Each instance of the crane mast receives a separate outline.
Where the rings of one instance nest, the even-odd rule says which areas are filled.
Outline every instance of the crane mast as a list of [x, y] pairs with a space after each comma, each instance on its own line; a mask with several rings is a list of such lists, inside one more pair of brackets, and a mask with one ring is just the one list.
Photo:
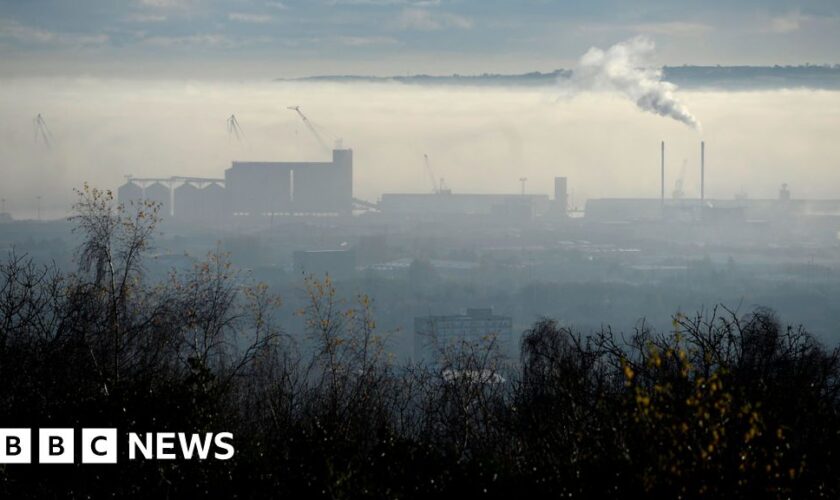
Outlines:
[[440, 193], [440, 186], [437, 182], [436, 178], [432, 169], [428, 155], [429, 154], [424, 154], [424, 162], [426, 171], [432, 183], [433, 193], [437, 194]]
[[302, 120], [307, 128], [313, 135], [321, 147], [326, 151], [331, 151], [329, 146], [316, 129], [308, 118], [301, 111], [299, 106], [288, 106], [287, 109], [295, 111], [299, 116]]
[[226, 121], [228, 134], [231, 138], [235, 137], [237, 141], [241, 141], [244, 134], [238, 121], [233, 113]]
[[52, 134], [47, 126], [46, 122], [40, 113], [33, 119], [35, 139], [36, 143], [40, 141], [49, 149], [51, 146], [51, 140]]

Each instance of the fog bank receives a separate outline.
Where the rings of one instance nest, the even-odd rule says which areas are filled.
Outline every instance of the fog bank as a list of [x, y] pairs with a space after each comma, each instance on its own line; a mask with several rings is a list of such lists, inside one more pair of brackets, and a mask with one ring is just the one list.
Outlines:
[[[780, 183], [789, 182], [794, 197], [840, 197], [840, 146], [835, 132], [840, 119], [840, 92], [803, 90], [739, 92], [711, 91], [680, 91], [680, 99], [703, 124], [703, 135], [678, 122], [638, 110], [634, 103], [615, 93], [598, 91], [561, 99], [558, 88], [436, 87], [382, 83], [239, 83], [65, 79], [0, 79], [0, 191], [8, 210], [20, 218], [34, 217], [37, 196], [42, 196], [45, 213], [60, 213], [72, 199], [71, 189], [87, 181], [102, 187], [116, 188], [128, 174], [145, 177], [178, 175], [221, 177], [231, 160], [315, 160], [328, 157], [289, 106], [299, 105], [328, 140], [340, 138], [355, 151], [355, 196], [371, 200], [388, 191], [428, 192], [432, 189], [422, 163], [427, 152], [436, 173], [456, 192], [519, 192], [519, 177], [527, 177], [526, 191], [550, 194], [553, 176], [567, 175], [574, 204], [580, 206], [590, 197], [657, 197], [659, 192], [659, 140], [667, 141], [667, 192], [671, 190], [685, 163], [684, 189], [688, 197], [698, 195], [699, 140], [707, 141], [707, 196], [729, 198], [742, 191], [754, 198], [775, 197]], [[54, 135], [51, 149], [34, 140], [33, 119], [40, 112]], [[235, 114], [245, 134], [242, 143], [228, 135], [225, 119]]]

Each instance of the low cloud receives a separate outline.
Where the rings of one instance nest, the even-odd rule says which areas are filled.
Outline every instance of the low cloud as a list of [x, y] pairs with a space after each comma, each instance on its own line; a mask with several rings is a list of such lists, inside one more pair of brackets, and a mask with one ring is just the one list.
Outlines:
[[139, 0], [139, 4], [146, 7], [161, 8], [171, 9], [172, 8], [185, 8], [189, 6], [192, 2], [192, 0]]
[[809, 18], [803, 15], [798, 9], [781, 16], [773, 17], [769, 22], [767, 26], [767, 31], [774, 33], [784, 34], [794, 32], [800, 30], [804, 21], [805, 21]]
[[629, 24], [623, 23], [586, 23], [577, 25], [577, 29], [583, 32], [606, 33], [612, 34], [618, 31], [624, 31], [634, 33], [643, 33], [651, 35], [659, 35], [675, 37], [695, 37], [702, 36], [715, 30], [714, 26], [707, 24], [698, 22], [676, 21], [664, 21], [662, 22]]
[[160, 14], [150, 14], [137, 13], [129, 15], [126, 19], [130, 22], [143, 23], [156, 23], [163, 22], [167, 20], [167, 16]]
[[633, 26], [633, 31], [657, 35], [676, 36], [701, 36], [714, 30], [713, 26], [706, 24], [689, 22], [674, 21], [670, 22], [652, 23], [638, 24]]
[[355, 36], [343, 36], [338, 39], [341, 44], [348, 46], [358, 47], [392, 45], [397, 45], [400, 43], [396, 38], [381, 36], [371, 36], [367, 37]]
[[232, 21], [238, 22], [258, 24], [265, 24], [270, 22], [274, 19], [271, 15], [247, 13], [234, 12], [228, 14], [228, 19]]
[[397, 5], [421, 7], [433, 6], [441, 4], [440, 0], [328, 0], [328, 5], [362, 5], [385, 6]]
[[220, 34], [194, 34], [196, 35], [178, 36], [153, 36], [142, 39], [142, 43], [146, 45], [161, 47], [198, 47], [221, 48], [230, 48], [240, 46], [243, 44], [230, 37]]
[[403, 10], [398, 19], [398, 24], [400, 28], [408, 30], [429, 31], [435, 31], [449, 28], [464, 29], [468, 29], [472, 28], [473, 24], [472, 20], [466, 17], [454, 14], [429, 10], [420, 8], [407, 8]]
[[68, 47], [95, 46], [102, 45], [108, 42], [109, 38], [106, 34], [83, 34], [56, 32], [46, 30], [35, 27], [25, 25], [15, 21], [8, 21], [0, 20], [0, 39], [11, 39], [21, 43]]

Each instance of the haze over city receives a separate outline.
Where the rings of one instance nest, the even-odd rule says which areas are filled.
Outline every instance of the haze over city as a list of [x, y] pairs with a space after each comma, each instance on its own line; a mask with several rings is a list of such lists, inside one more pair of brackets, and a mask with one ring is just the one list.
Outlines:
[[[834, 1], [589, 2], [441, 0], [262, 0], [0, 1], [0, 381], [0, 432], [17, 432], [0, 452], [0, 464], [24, 453], [27, 429], [40, 429], [40, 445], [85, 427], [133, 440], [114, 449], [114, 473], [104, 478], [95, 469], [0, 469], [0, 497], [420, 498], [694, 497], [837, 497], [840, 437], [840, 180], [840, 4]], [[223, 459], [194, 458], [186, 436], [228, 449]], [[183, 433], [174, 462], [158, 462], [162, 440]], [[133, 446], [154, 434], [142, 459]], [[76, 463], [71, 441], [63, 463]]]

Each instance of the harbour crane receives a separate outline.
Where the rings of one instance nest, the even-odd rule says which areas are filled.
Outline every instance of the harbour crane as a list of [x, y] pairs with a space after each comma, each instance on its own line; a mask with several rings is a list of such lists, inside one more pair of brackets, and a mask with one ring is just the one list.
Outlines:
[[429, 159], [428, 154], [424, 154], [424, 162], [426, 171], [432, 184], [433, 193], [437, 194], [440, 192], [440, 188], [433, 171]]
[[40, 112], [33, 120], [35, 138], [35, 142], [42, 141], [47, 148], [51, 148], [51, 140], [52, 134], [47, 126], [45, 121]]
[[303, 114], [299, 106], [288, 106], [287, 109], [295, 111], [299, 116], [302, 120], [308, 129], [313, 135], [317, 141], [320, 146], [326, 151], [331, 151], [331, 150], [327, 143], [306, 115]]
[[240, 143], [244, 134], [239, 123], [234, 114], [233, 114], [226, 120], [227, 128], [229, 137], [235, 137]]
[[451, 191], [446, 185], [444, 178], [442, 176], [438, 181], [434, 174], [428, 155], [429, 154], [424, 154], [424, 162], [427, 173], [431, 181], [434, 194], [451, 194]]

